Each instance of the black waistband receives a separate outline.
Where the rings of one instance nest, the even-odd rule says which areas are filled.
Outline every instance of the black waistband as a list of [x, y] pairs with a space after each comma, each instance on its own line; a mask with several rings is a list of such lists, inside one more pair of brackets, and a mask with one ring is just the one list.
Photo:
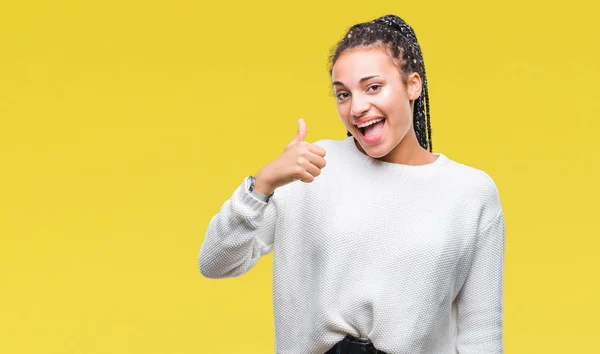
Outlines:
[[371, 342], [356, 338], [352, 336], [346, 336], [343, 340], [337, 343], [328, 351], [324, 354], [387, 354], [378, 350], [377, 350]]

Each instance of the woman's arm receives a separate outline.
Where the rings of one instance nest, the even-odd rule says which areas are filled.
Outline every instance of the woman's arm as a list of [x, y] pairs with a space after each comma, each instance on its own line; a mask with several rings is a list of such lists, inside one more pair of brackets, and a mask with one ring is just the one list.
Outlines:
[[[235, 277], [243, 274], [253, 267], [260, 257], [272, 251], [277, 215], [277, 200], [273, 198], [267, 202], [256, 196], [249, 190], [251, 177], [247, 177], [241, 186], [237, 188], [233, 195], [222, 207], [220, 211], [211, 221], [198, 257], [198, 264], [201, 272], [205, 277], [214, 278]], [[278, 158], [269, 163], [256, 173], [256, 191], [263, 193], [271, 194], [278, 188], [299, 180], [306, 183], [311, 183], [326, 165], [325, 157], [326, 153], [323, 147], [303, 141], [306, 135], [306, 125], [303, 119], [299, 119], [297, 133]]]
[[458, 323], [458, 333], [457, 348], [459, 354], [479, 354], [484, 353], [489, 354], [504, 353], [503, 344], [503, 277], [505, 242], [505, 226], [503, 212], [501, 208], [492, 220], [483, 227], [478, 236], [469, 273], [457, 297]]
[[198, 256], [198, 266], [202, 274], [208, 278], [222, 278], [239, 276], [250, 270], [256, 263], [260, 257], [272, 251], [277, 215], [277, 203], [272, 199], [267, 201], [249, 190], [250, 184], [249, 176], [235, 191], [230, 199], [225, 202], [218, 214], [212, 218], [209, 225]]

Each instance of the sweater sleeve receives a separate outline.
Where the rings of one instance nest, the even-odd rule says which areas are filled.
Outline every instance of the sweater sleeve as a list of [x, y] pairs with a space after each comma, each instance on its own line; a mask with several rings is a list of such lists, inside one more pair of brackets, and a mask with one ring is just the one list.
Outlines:
[[478, 236], [470, 269], [466, 279], [457, 297], [458, 325], [457, 349], [459, 354], [473, 354], [478, 353], [495, 354], [504, 352], [503, 343], [503, 277], [505, 242], [505, 227], [503, 211], [501, 209], [493, 219], [484, 227]]
[[237, 277], [247, 272], [257, 263], [258, 259], [272, 251], [277, 216], [276, 203], [273, 197], [266, 201], [248, 190], [250, 181], [248, 177], [234, 192], [230, 199], [225, 202], [218, 213], [211, 219], [198, 255], [198, 266], [202, 275], [208, 278], [218, 278]]

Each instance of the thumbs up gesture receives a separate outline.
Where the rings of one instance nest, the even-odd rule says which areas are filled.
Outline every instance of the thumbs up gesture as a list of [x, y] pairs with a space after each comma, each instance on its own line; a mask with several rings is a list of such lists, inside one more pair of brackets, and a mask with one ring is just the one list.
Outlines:
[[270, 195], [277, 188], [297, 180], [307, 183], [311, 182], [321, 173], [321, 169], [325, 167], [326, 163], [324, 158], [326, 153], [323, 148], [304, 141], [306, 134], [306, 125], [303, 119], [298, 119], [298, 130], [292, 141], [288, 144], [281, 155], [276, 159], [262, 168], [255, 176], [255, 184], [254, 189], [258, 192], [263, 194]]

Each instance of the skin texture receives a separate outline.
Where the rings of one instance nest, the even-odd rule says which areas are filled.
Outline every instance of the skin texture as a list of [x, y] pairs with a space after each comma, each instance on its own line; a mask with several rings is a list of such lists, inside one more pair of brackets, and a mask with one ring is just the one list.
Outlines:
[[[421, 95], [422, 83], [419, 74], [415, 72], [408, 74], [404, 83], [400, 70], [384, 49], [380, 47], [359, 47], [345, 51], [339, 56], [332, 69], [332, 80], [337, 103], [338, 113], [344, 126], [355, 138], [359, 150], [374, 158], [384, 162], [409, 165], [419, 165], [428, 164], [436, 160], [438, 156], [431, 153], [419, 145], [413, 126], [413, 118], [414, 100]], [[356, 124], [375, 117], [383, 117], [385, 125], [382, 138], [374, 143], [367, 142], [363, 139], [359, 129]]]

